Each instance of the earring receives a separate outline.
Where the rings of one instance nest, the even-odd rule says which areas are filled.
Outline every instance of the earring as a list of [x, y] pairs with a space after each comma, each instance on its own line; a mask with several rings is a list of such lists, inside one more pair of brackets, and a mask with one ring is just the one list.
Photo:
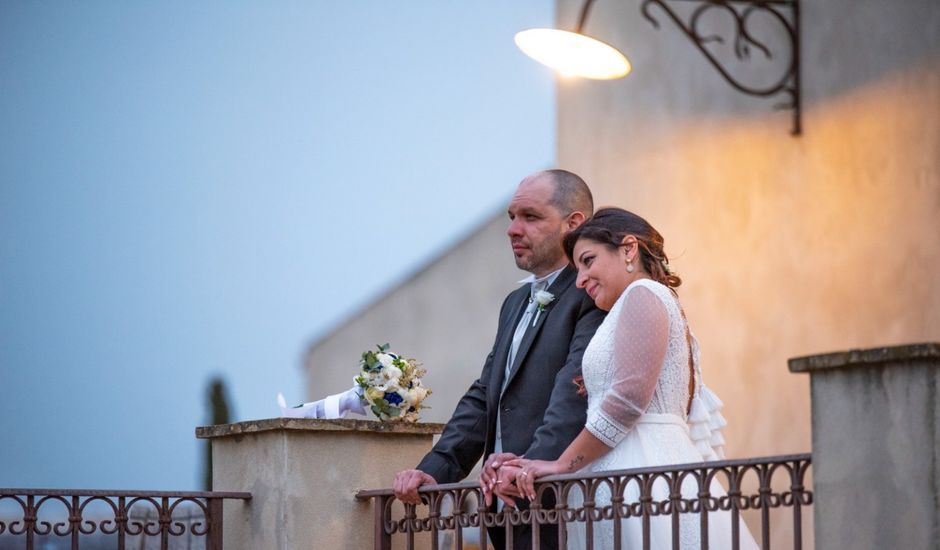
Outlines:
[[626, 270], [629, 274], [634, 272], [634, 267], [632, 264], [632, 260], [627, 260], [626, 263]]

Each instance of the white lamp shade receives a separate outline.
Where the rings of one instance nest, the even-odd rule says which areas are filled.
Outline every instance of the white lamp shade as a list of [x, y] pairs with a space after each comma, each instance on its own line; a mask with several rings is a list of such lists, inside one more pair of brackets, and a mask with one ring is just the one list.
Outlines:
[[515, 43], [524, 53], [539, 62], [554, 69], [564, 76], [576, 76], [593, 79], [612, 79], [621, 78], [630, 72], [631, 66], [626, 57], [615, 48], [605, 43], [578, 33], [548, 28], [537, 28], [521, 31], [515, 35]]

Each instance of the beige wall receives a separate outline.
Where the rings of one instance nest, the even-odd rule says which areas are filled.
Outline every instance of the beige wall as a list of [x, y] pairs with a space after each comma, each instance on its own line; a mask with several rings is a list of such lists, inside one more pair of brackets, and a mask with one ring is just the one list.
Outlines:
[[[624, 206], [648, 218], [666, 237], [666, 247], [685, 282], [679, 292], [703, 350], [705, 379], [727, 403], [729, 455], [738, 457], [810, 450], [808, 379], [786, 372], [787, 357], [846, 348], [938, 340], [940, 332], [940, 160], [940, 3], [930, 0], [895, 2], [848, 0], [805, 1], [803, 5], [803, 137], [790, 137], [789, 113], [770, 110], [775, 100], [755, 100], [734, 92], [664, 15], [659, 32], [640, 16], [637, 1], [617, 2], [597, 1], [585, 31], [624, 49], [635, 65], [631, 76], [616, 82], [559, 81], [558, 99], [558, 164], [586, 177], [599, 203]], [[559, 0], [559, 25], [572, 24], [581, 1]]]

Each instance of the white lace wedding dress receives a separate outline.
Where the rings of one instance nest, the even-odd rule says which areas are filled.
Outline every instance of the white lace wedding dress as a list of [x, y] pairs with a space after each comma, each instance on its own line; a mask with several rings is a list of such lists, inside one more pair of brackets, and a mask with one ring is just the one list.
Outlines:
[[[640, 279], [628, 286], [612, 308], [586, 349], [582, 361], [583, 378], [588, 394], [587, 430], [611, 447], [610, 451], [584, 469], [583, 473], [699, 462], [723, 458], [721, 427], [726, 423], [720, 414], [721, 402], [701, 382], [697, 347], [676, 297], [668, 287], [649, 279]], [[731, 521], [729, 512], [708, 512], [709, 548], [731, 549]], [[695, 513], [680, 514], [680, 548], [687, 549], [700, 548], [700, 515]], [[672, 518], [665, 515], [653, 517], [650, 523], [651, 549], [672, 549]], [[625, 549], [642, 548], [642, 520], [638, 518], [621, 519], [621, 547]], [[593, 549], [614, 548], [613, 520], [593, 522]], [[568, 524], [568, 549], [584, 548], [586, 535], [585, 523]], [[757, 546], [743, 522], [740, 526], [740, 549], [756, 549]], [[653, 485], [654, 501], [669, 500], [666, 481], [660, 480]], [[682, 495], [694, 499], [698, 492], [697, 482], [691, 476], [682, 485]], [[610, 490], [602, 484], [596, 494], [596, 506], [601, 507], [610, 504]], [[625, 503], [638, 502], [640, 489], [632, 482], [624, 492]], [[691, 415], [686, 415], [690, 402], [690, 379], [693, 370], [695, 375]], [[717, 482], [712, 482], [711, 491], [714, 496], [726, 494]], [[581, 495], [574, 494], [570, 505], [581, 505]], [[694, 368], [690, 369], [690, 352]]]

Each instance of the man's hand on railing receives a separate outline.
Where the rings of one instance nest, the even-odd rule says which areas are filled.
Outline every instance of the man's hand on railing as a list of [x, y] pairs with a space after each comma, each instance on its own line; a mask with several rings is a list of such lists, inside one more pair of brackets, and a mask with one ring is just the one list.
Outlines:
[[397, 499], [407, 504], [421, 504], [421, 500], [418, 492], [419, 487], [428, 484], [436, 484], [437, 482], [432, 476], [422, 471], [415, 469], [404, 470], [396, 474], [393, 490]]

